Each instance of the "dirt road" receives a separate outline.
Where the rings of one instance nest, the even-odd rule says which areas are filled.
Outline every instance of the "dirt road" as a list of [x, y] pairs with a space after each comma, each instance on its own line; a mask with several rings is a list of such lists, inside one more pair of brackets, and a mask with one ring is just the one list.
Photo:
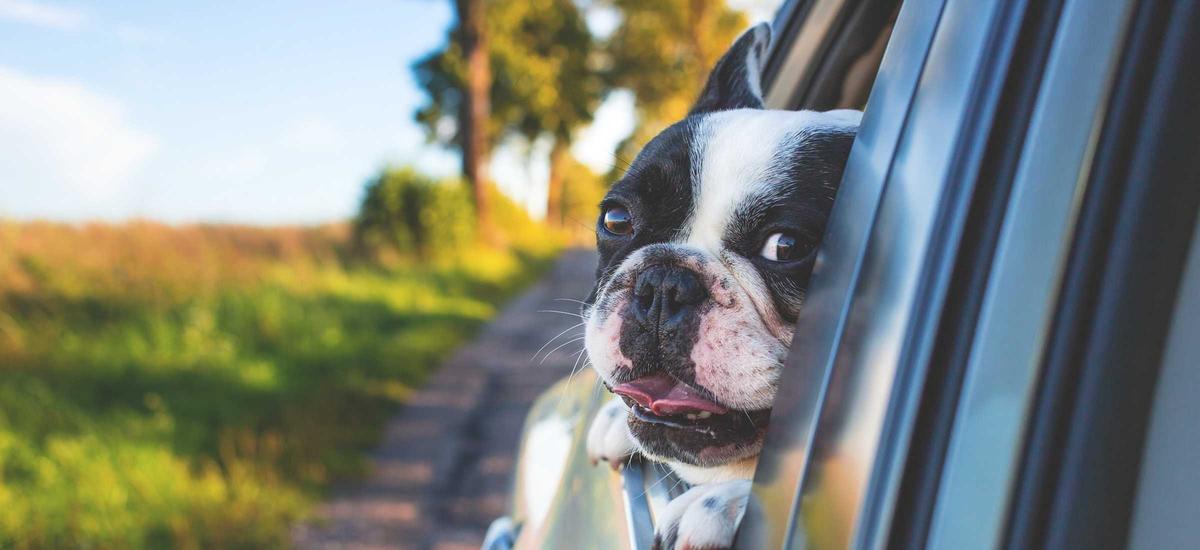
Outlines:
[[[504, 513], [519, 433], [527, 410], [541, 391], [568, 374], [582, 343], [573, 342], [550, 354], [543, 364], [531, 359], [542, 344], [579, 321], [568, 314], [538, 312], [550, 310], [577, 313], [579, 304], [559, 300], [583, 299], [590, 290], [596, 259], [591, 251], [568, 251], [538, 284], [510, 303], [476, 338], [456, 352], [422, 390], [418, 391], [390, 422], [380, 446], [372, 455], [373, 472], [361, 482], [335, 490], [310, 523], [296, 528], [293, 539], [298, 548], [368, 549], [385, 548], [446, 550], [479, 547], [486, 527], [493, 518]], [[551, 349], [582, 332], [576, 327], [546, 349]]]

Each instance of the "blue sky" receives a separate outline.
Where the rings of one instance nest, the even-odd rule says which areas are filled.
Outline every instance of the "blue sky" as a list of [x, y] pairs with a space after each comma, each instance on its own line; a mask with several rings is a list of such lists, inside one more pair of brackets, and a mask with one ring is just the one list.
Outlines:
[[[409, 68], [413, 60], [442, 44], [453, 17], [449, 2], [435, 0], [238, 2], [212, 1], [187, 3], [132, 0], [90, 3], [42, 0], [0, 0], [0, 218], [68, 220], [148, 218], [172, 222], [311, 223], [342, 219], [354, 213], [364, 181], [386, 163], [413, 163], [430, 173], [448, 175], [457, 171], [457, 155], [427, 144], [411, 113], [423, 101]], [[573, 150], [586, 163], [603, 168], [613, 147], [632, 127], [631, 97], [618, 93], [597, 113], [598, 127], [586, 129]], [[500, 147], [492, 172], [503, 188], [536, 211], [545, 194], [537, 182], [544, 178], [544, 163], [529, 163], [519, 144]]]
[[385, 162], [416, 162], [430, 171], [449, 173], [458, 165], [455, 156], [428, 145], [410, 115], [421, 100], [407, 65], [441, 43], [453, 16], [447, 2], [425, 1], [396, 2], [358, 1], [351, 10], [336, 2], [221, 2], [179, 3], [126, 1], [89, 4], [54, 4], [24, 0], [0, 0], [0, 207], [0, 215], [22, 218], [76, 219], [146, 217], [171, 221], [310, 222], [341, 218], [353, 212], [364, 180]]

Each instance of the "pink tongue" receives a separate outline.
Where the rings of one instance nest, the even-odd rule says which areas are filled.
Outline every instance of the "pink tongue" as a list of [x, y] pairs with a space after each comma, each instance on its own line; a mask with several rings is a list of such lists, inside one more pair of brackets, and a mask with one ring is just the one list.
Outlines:
[[705, 399], [689, 387], [665, 375], [654, 375], [640, 378], [614, 387], [612, 392], [632, 399], [640, 405], [656, 414], [665, 415], [693, 413], [708, 411], [717, 414], [725, 414], [729, 409]]

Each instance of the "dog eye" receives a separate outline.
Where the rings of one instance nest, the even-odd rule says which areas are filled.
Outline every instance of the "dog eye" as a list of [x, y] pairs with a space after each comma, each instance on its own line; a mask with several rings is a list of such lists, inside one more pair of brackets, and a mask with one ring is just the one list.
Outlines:
[[616, 206], [605, 211], [602, 221], [605, 228], [608, 232], [617, 235], [627, 235], [633, 232], [633, 227], [632, 219], [628, 211], [622, 207]]
[[782, 232], [778, 232], [770, 235], [766, 240], [760, 253], [763, 258], [772, 261], [780, 262], [794, 260], [798, 253], [797, 239], [793, 235]]

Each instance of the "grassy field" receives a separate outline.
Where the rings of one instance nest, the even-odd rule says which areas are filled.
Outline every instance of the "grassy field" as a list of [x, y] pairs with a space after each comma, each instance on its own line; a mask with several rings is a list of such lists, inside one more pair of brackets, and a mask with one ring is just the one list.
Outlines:
[[286, 545], [288, 525], [304, 514], [331, 480], [361, 472], [363, 452], [373, 444], [386, 417], [450, 350], [488, 319], [505, 298], [534, 278], [555, 251], [554, 243], [508, 251], [470, 250], [471, 262], [443, 261], [436, 265], [400, 264], [384, 269], [347, 260], [348, 227], [260, 228], [217, 226], [172, 227], [149, 223], [75, 226], [0, 222], [0, 548], [272, 547]]

